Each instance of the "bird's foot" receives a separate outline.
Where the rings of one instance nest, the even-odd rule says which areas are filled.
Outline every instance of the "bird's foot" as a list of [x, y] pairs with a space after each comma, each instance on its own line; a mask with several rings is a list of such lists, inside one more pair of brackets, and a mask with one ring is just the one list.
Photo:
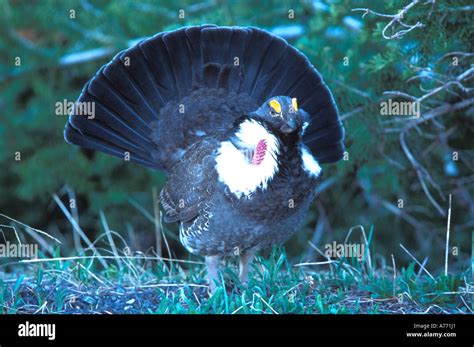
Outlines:
[[215, 293], [219, 279], [219, 257], [217, 256], [205, 256], [205, 261], [207, 269], [207, 278], [209, 285], [209, 290], [211, 294]]
[[253, 260], [255, 255], [255, 251], [253, 250], [248, 250], [240, 256], [239, 271], [239, 279], [242, 284], [246, 283], [248, 280], [248, 274], [250, 265]]

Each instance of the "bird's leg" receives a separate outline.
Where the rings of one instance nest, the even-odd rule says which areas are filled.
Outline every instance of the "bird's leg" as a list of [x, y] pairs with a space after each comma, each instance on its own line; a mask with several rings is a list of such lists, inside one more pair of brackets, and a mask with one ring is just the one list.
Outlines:
[[250, 264], [254, 258], [255, 254], [255, 250], [249, 250], [240, 255], [239, 272], [239, 279], [241, 283], [246, 283], [248, 279], [248, 275], [249, 267]]
[[209, 287], [212, 294], [215, 292], [217, 287], [215, 282], [219, 281], [219, 257], [217, 256], [205, 256], [205, 261], [207, 269], [207, 279], [209, 283]]

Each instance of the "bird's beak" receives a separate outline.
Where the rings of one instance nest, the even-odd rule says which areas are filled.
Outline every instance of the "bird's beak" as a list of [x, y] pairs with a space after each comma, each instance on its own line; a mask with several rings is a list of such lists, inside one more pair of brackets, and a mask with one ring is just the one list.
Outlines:
[[296, 130], [297, 127], [296, 122], [294, 119], [289, 119], [286, 124], [285, 124], [281, 127], [281, 131], [288, 134]]

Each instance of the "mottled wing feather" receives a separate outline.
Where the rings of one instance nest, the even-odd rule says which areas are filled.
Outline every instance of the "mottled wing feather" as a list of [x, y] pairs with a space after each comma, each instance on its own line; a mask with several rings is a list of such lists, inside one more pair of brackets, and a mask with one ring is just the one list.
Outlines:
[[171, 170], [170, 176], [160, 195], [162, 204], [165, 214], [165, 222], [187, 222], [198, 216], [203, 202], [207, 201], [213, 192], [217, 180], [215, 176], [215, 157], [219, 142], [211, 138], [209, 138], [194, 145], [188, 149], [181, 160], [175, 164]]

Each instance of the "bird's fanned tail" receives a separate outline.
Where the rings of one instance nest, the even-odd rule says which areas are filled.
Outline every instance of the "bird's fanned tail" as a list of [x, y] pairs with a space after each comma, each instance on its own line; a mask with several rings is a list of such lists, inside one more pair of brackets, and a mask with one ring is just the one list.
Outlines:
[[[65, 130], [65, 141], [84, 147], [101, 151], [122, 158], [128, 153], [131, 161], [153, 168], [162, 169], [166, 167], [165, 160], [177, 160], [176, 153], [166, 153], [174, 148], [182, 148], [182, 140], [163, 147], [152, 136], [154, 124], [161, 119], [160, 125], [179, 122], [181, 127], [189, 127], [189, 119], [176, 120], [174, 115], [162, 112], [166, 105], [177, 104], [200, 88], [214, 89], [221, 88], [232, 94], [247, 95], [258, 105], [273, 96], [286, 95], [297, 99], [300, 108], [305, 110], [312, 118], [303, 140], [321, 164], [340, 160], [344, 150], [343, 140], [344, 132], [332, 95], [319, 74], [303, 54], [282, 39], [258, 28], [222, 27], [207, 25], [185, 28], [158, 34], [118, 54], [85, 85], [78, 102], [92, 102], [96, 105], [94, 119], [72, 112]], [[238, 110], [223, 108], [212, 112], [235, 117], [237, 111], [251, 111], [244, 108]], [[199, 132], [186, 135], [187, 145], [199, 140]], [[162, 151], [160, 159], [153, 154]], [[213, 120], [209, 118], [205, 124], [212, 124]], [[201, 118], [207, 115], [195, 114]], [[170, 129], [160, 129], [164, 133]], [[170, 127], [174, 131], [179, 128]]]

